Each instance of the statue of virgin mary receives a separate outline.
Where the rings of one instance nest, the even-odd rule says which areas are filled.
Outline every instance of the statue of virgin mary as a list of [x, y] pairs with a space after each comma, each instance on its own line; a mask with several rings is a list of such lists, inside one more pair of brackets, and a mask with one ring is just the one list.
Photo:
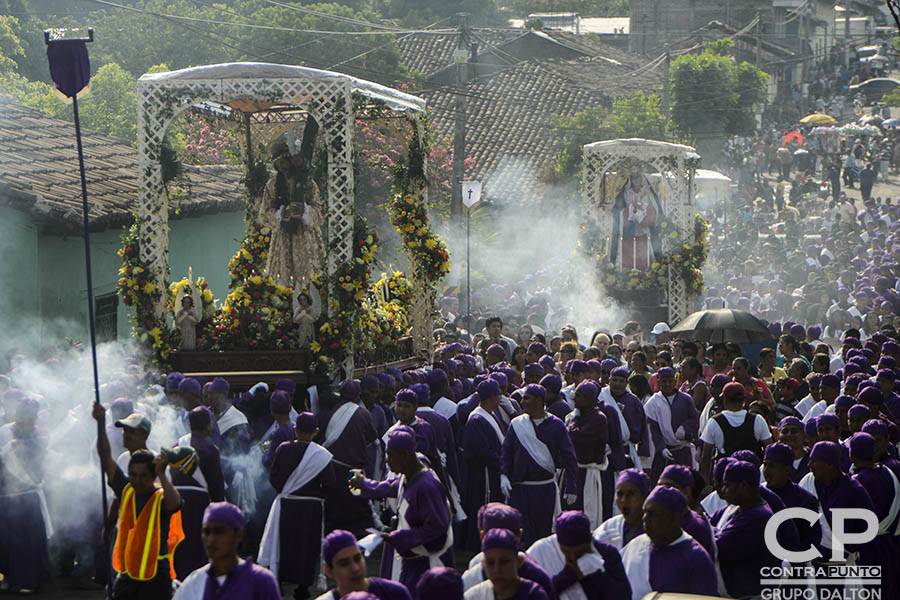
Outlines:
[[610, 261], [623, 271], [635, 270], [646, 271], [662, 251], [657, 226], [665, 217], [662, 203], [647, 176], [639, 171], [632, 171], [627, 180], [616, 196], [613, 207], [613, 221], [610, 242]]

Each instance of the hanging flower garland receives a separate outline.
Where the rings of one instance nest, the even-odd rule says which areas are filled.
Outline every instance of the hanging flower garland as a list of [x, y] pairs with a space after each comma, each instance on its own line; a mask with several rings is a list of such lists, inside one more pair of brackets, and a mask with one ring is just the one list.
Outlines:
[[119, 270], [118, 291], [124, 304], [131, 309], [132, 333], [141, 348], [152, 354], [157, 365], [165, 365], [173, 349], [173, 339], [165, 319], [157, 316], [154, 309], [162, 298], [163, 290], [152, 280], [150, 266], [140, 259], [140, 241], [137, 220], [127, 229], [121, 235], [122, 246], [117, 253], [123, 262]]
[[604, 286], [613, 293], [618, 290], [625, 291], [642, 291], [665, 288], [670, 272], [684, 280], [688, 293], [697, 294], [703, 290], [703, 281], [702, 269], [709, 252], [708, 233], [709, 224], [699, 213], [695, 218], [692, 236], [679, 242], [680, 235], [677, 227], [668, 220], [658, 226], [659, 235], [665, 237], [672, 251], [656, 259], [646, 271], [635, 270], [622, 271], [609, 261], [606, 244], [598, 227], [589, 227], [582, 225], [578, 245], [583, 252], [597, 261], [599, 276]]

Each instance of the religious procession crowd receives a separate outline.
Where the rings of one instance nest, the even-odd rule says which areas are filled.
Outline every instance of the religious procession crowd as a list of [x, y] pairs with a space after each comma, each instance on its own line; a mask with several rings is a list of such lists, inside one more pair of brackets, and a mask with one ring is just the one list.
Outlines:
[[[503, 335], [502, 319], [492, 316], [472, 346], [453, 341], [438, 348], [430, 366], [401, 372], [396, 369], [329, 387], [298, 389], [290, 379], [235, 395], [223, 378], [202, 382], [173, 372], [152, 386], [134, 363], [101, 386], [101, 405], [88, 396], [68, 405], [56, 362], [12, 356], [10, 372], [0, 378], [6, 425], [0, 426], [0, 567], [7, 589], [27, 593], [41, 588], [51, 567], [66, 569], [80, 586], [89, 587], [111, 559], [114, 598], [169, 598], [178, 579], [176, 598], [279, 598], [279, 585], [301, 599], [332, 586], [321, 598], [576, 598], [639, 599], [652, 590], [747, 598], [800, 583], [773, 583], [765, 575], [784, 564], [764, 535], [767, 521], [786, 508], [804, 507], [819, 516], [811, 521], [787, 520], [777, 530], [778, 545], [791, 551], [819, 550], [802, 565], [880, 565], [883, 598], [898, 598], [900, 463], [897, 459], [900, 398], [894, 391], [900, 354], [896, 333], [888, 324], [869, 335], [848, 326], [830, 347], [818, 339], [820, 331], [787, 322], [776, 349], [762, 349], [751, 365], [739, 346], [670, 339], [665, 322], [654, 326], [652, 343], [640, 344], [633, 321], [617, 332], [599, 331], [583, 346], [574, 328], [564, 328], [559, 340], [535, 332], [525, 345]], [[834, 513], [839, 509], [865, 509], [877, 515], [877, 535], [833, 549]], [[93, 478], [71, 471], [79, 465], [96, 475], [98, 458], [116, 502], [103, 520]], [[380, 577], [367, 576], [365, 556], [377, 549], [381, 556]], [[866, 522], [849, 520], [846, 532], [863, 532]]]

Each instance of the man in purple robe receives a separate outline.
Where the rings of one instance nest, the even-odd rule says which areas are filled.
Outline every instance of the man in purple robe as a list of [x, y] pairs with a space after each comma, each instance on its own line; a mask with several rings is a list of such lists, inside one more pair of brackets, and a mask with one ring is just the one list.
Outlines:
[[861, 431], [872, 435], [876, 443], [876, 448], [875, 459], [878, 463], [883, 465], [890, 469], [900, 481], [900, 461], [888, 451], [890, 447], [889, 428], [886, 421], [878, 419], [870, 419], [864, 423]]
[[274, 575], [264, 568], [238, 557], [238, 547], [244, 536], [245, 519], [243, 513], [238, 507], [226, 502], [218, 502], [208, 505], [203, 518], [203, 543], [209, 559], [209, 564], [196, 570], [185, 579], [174, 596], [174, 600], [280, 600], [281, 596]]
[[809, 463], [808, 450], [805, 443], [804, 427], [802, 421], [795, 417], [789, 416], [784, 418], [778, 423], [777, 430], [777, 437], [779, 442], [786, 445], [791, 449], [793, 457], [790, 470], [790, 480], [797, 484], [809, 471], [808, 461]]
[[614, 490], [617, 473], [626, 467], [625, 438], [628, 434], [623, 429], [622, 423], [625, 419], [620, 418], [620, 413], [617, 407], [611, 402], [601, 398], [601, 390], [599, 384], [593, 381], [587, 380], [580, 383], [575, 389], [575, 395], [580, 394], [586, 397], [581, 401], [586, 404], [590, 402], [596, 403], [600, 411], [606, 418], [608, 431], [607, 442], [609, 451], [607, 455], [608, 463], [607, 469], [601, 473], [603, 515], [611, 515], [614, 498]]
[[695, 540], [683, 531], [681, 524], [688, 509], [686, 497], [675, 488], [660, 485], [648, 495], [643, 505], [643, 526], [646, 533], [640, 535], [626, 545], [622, 553], [622, 560], [631, 588], [631, 600], [639, 600], [650, 592], [713, 595], [717, 592], [717, 582], [712, 560], [704, 548]]
[[[455, 500], [459, 496], [460, 476], [456, 436], [454, 424], [457, 407], [454, 403], [452, 407], [454, 421], [450, 420], [430, 404], [431, 400], [430, 387], [426, 384], [414, 384], [410, 389], [415, 393], [416, 411], [416, 416], [429, 424], [434, 433], [434, 455], [439, 459], [431, 464], [454, 497], [454, 513], [459, 508]], [[447, 415], [449, 410], [448, 406], [441, 404], [446, 410]], [[418, 448], [419, 452], [425, 453], [422, 448]]]
[[561, 597], [569, 593], [574, 598], [584, 598], [592, 600], [626, 600], [631, 598], [631, 589], [618, 551], [612, 545], [592, 539], [589, 518], [579, 511], [568, 511], [560, 514], [555, 521], [555, 534], [537, 541], [527, 551], [527, 555], [552, 576], [555, 593]]
[[34, 398], [27, 397], [20, 400], [14, 410], [8, 410], [8, 415], [14, 415], [12, 438], [0, 450], [0, 569], [13, 592], [28, 590], [32, 593], [42, 586], [50, 574], [50, 568], [47, 539], [51, 524], [46, 522], [42, 511], [43, 497], [44, 460], [47, 450], [47, 437], [36, 426], [39, 404]]
[[246, 455], [249, 451], [250, 441], [249, 425], [246, 416], [242, 413], [229, 402], [228, 397], [230, 386], [226, 380], [217, 376], [208, 386], [208, 396], [206, 400], [208, 406], [216, 418], [218, 429], [222, 442], [219, 448], [226, 461], [230, 457]]
[[594, 530], [593, 535], [594, 539], [608, 543], [614, 546], [620, 553], [631, 540], [644, 533], [642, 520], [643, 512], [643, 504], [650, 491], [650, 481], [648, 476], [640, 470], [631, 468], [620, 472], [616, 482], [616, 490], [615, 499], [619, 514], [611, 517]]
[[224, 501], [224, 480], [218, 448], [209, 439], [213, 419], [211, 411], [203, 405], [192, 410], [189, 414], [190, 435], [184, 436], [177, 441], [179, 446], [191, 446], [197, 454], [199, 469], [189, 476], [177, 469], [171, 469], [171, 481], [183, 499], [182, 514], [182, 525], [185, 532], [185, 540], [177, 546], [173, 557], [177, 576], [182, 580], [192, 572], [205, 564], [207, 560], [201, 537], [202, 519], [207, 506], [212, 502]]
[[318, 547], [324, 531], [325, 507], [324, 503], [329, 490], [337, 485], [332, 456], [328, 451], [312, 441], [319, 432], [313, 413], [305, 412], [298, 415], [295, 425], [295, 441], [284, 441], [275, 451], [269, 478], [272, 487], [278, 495], [272, 504], [262, 538], [257, 562], [271, 569], [279, 581], [298, 584], [294, 592], [294, 600], [304, 600], [309, 597], [308, 588], [315, 583], [316, 575], [320, 575]]
[[453, 432], [457, 432], [459, 425], [456, 415], [457, 410], [456, 403], [448, 397], [449, 393], [449, 379], [447, 373], [443, 370], [435, 368], [428, 372], [426, 377], [430, 392], [430, 406], [439, 414], [449, 421]]
[[465, 591], [465, 600], [548, 600], [547, 594], [541, 586], [530, 580], [520, 577], [519, 568], [523, 559], [518, 550], [518, 541], [516, 535], [508, 529], [496, 528], [486, 532], [482, 540], [482, 566], [487, 576], [486, 580]]
[[281, 390], [276, 390], [269, 398], [270, 412], [276, 424], [276, 428], [264, 443], [268, 444], [262, 459], [262, 463], [266, 470], [270, 470], [276, 449], [284, 442], [294, 441], [294, 425], [291, 421], [291, 398], [288, 392]]
[[504, 437], [498, 422], [492, 413], [500, 404], [500, 388], [496, 381], [487, 378], [478, 385], [475, 397], [479, 400], [478, 406], [472, 411], [462, 429], [462, 459], [466, 466], [465, 470], [467, 478], [463, 487], [463, 507], [468, 517], [463, 544], [468, 549], [480, 548], [480, 540], [475, 516], [482, 505], [502, 500], [500, 485], [500, 468], [501, 448]]
[[[684, 512], [682, 522], [682, 529], [699, 543], [714, 561], [716, 554], [713, 529], [706, 517], [691, 509], [689, 500], [688, 509]], [[678, 490], [687, 498], [692, 495], [692, 489], [694, 485], [694, 478], [690, 469], [682, 465], [670, 465], [663, 469], [659, 479], [659, 485], [673, 487]]]
[[764, 539], [765, 525], [774, 512], [760, 495], [759, 468], [749, 462], [737, 460], [730, 463], [725, 469], [722, 492], [724, 499], [734, 507], [717, 522], [716, 544], [718, 555], [718, 561], [727, 591], [733, 597], [753, 596], [762, 593], [760, 574], [762, 568], [780, 566], [781, 561], [772, 555]]
[[384, 445], [381, 438], [386, 432], [389, 426], [389, 420], [386, 413], [386, 408], [380, 403], [380, 399], [384, 385], [376, 375], [369, 375], [360, 380], [360, 391], [359, 395], [362, 405], [371, 416], [371, 421], [377, 437], [367, 448], [367, 459], [365, 470], [367, 476], [379, 479], [384, 467]]
[[883, 597], [892, 598], [900, 597], [900, 578], [895, 567], [900, 559], [900, 551], [895, 534], [897, 530], [898, 516], [900, 509], [900, 484], [889, 468], [875, 462], [875, 438], [867, 433], [860, 432], [851, 436], [849, 446], [853, 469], [852, 479], [858, 482], [868, 493], [871, 497], [879, 524], [878, 534], [875, 539], [861, 547], [858, 563], [865, 565], [879, 565], [881, 569], [881, 590]]
[[322, 557], [325, 564], [325, 573], [337, 583], [335, 588], [319, 596], [317, 600], [338, 600], [356, 592], [365, 592], [380, 600], [410, 600], [410, 593], [402, 584], [376, 577], [367, 577], [365, 557], [358, 545], [357, 539], [350, 531], [336, 530], [328, 534], [322, 541]]
[[693, 460], [691, 442], [697, 437], [699, 424], [699, 414], [690, 396], [677, 390], [674, 370], [668, 367], [664, 367], [657, 372], [660, 391], [650, 397], [645, 407], [655, 452], [651, 470], [651, 480], [656, 481], [665, 466], [669, 464], [677, 464], [692, 466]]
[[634, 468], [645, 468], [646, 464], [635, 464], [635, 460], [649, 464], [650, 460], [650, 442], [651, 438], [648, 420], [641, 400], [628, 390], [628, 367], [616, 367], [610, 371], [608, 395], [603, 390], [600, 397], [608, 402], [613, 401], [617, 404], [628, 428], [628, 432], [623, 432], [628, 455]]
[[399, 581], [408, 588], [414, 588], [419, 577], [430, 568], [441, 565], [454, 567], [453, 544], [450, 509], [446, 490], [431, 470], [427, 469], [417, 457], [414, 434], [407, 428], [399, 428], [389, 436], [387, 447], [387, 463], [392, 472], [398, 474], [399, 478], [388, 481], [379, 482], [357, 476], [350, 481], [351, 487], [361, 490], [361, 496], [368, 498], [395, 498], [397, 502], [398, 528], [392, 532], [382, 534], [385, 543], [390, 544], [396, 552], [395, 566], [391, 579]]
[[554, 516], [561, 512], [560, 493], [555, 478], [557, 469], [564, 469], [564, 498], [567, 506], [573, 505], [577, 497], [578, 466], [572, 443], [564, 423], [555, 417], [546, 413], [544, 406], [544, 389], [535, 383], [525, 388], [523, 399], [524, 414], [513, 419], [501, 449], [500, 465], [501, 475], [501, 489], [509, 498], [509, 503], [523, 513], [524, 523], [523, 544], [528, 545], [552, 532]]
[[610, 515], [603, 512], [603, 474], [609, 469], [608, 452], [609, 429], [606, 417], [597, 406], [596, 398], [591, 398], [589, 394], [580, 393], [576, 390], [574, 397], [575, 409], [565, 417], [565, 422], [576, 456], [578, 467], [578, 476], [576, 488], [577, 498], [571, 509], [576, 510], [583, 510], [590, 520], [592, 529], [596, 528]]
[[[763, 464], [763, 474], [765, 478], [767, 488], [773, 492], [783, 501], [786, 508], [803, 508], [818, 512], [818, 502], [813, 495], [793, 481], [791, 477], [794, 459], [794, 451], [786, 444], [776, 442], [766, 447]], [[812, 525], [801, 519], [797, 519], [793, 521], [797, 528], [801, 548], [807, 548], [821, 537], [821, 533], [818, 522]]]
[[[367, 468], [368, 449], [377, 439], [370, 412], [356, 402], [360, 392], [360, 384], [352, 379], [341, 383], [338, 404], [335, 408], [318, 416], [318, 435], [316, 441], [332, 453], [336, 481], [345, 482], [351, 478], [351, 470]], [[371, 509], [368, 501], [351, 493], [346, 485], [341, 484], [329, 489], [326, 499], [326, 530], [343, 529], [354, 531], [356, 535], [363, 535], [373, 522]]]
[[412, 389], [403, 389], [396, 393], [393, 407], [397, 422], [389, 428], [387, 432], [382, 436], [382, 441], [386, 444], [389, 435], [398, 427], [402, 425], [409, 427], [413, 430], [416, 438], [417, 451], [428, 459], [433, 469], [441, 475], [444, 468], [439, 456], [434, 430], [429, 422], [417, 414], [417, 395]]
[[[520, 544], [522, 529], [522, 514], [516, 509], [498, 502], [492, 502], [481, 507], [478, 512], [478, 521], [479, 533], [482, 539], [487, 531], [494, 529], [506, 529], [512, 531]], [[519, 552], [521, 561], [518, 569], [519, 577], [535, 582], [543, 588], [550, 600], [554, 600], [556, 596], [550, 576], [526, 554]], [[480, 551], [469, 562], [468, 568], [463, 575], [463, 589], [467, 590], [484, 581], [487, 577], [482, 563], [483, 555]]]

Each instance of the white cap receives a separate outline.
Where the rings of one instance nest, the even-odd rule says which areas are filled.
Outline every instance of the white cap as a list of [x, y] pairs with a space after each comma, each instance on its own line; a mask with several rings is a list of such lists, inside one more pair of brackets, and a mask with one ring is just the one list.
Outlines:
[[625, 335], [623, 331], [618, 331], [613, 334], [613, 338], [618, 337], [625, 337]]
[[655, 325], [651, 331], [651, 334], [657, 335], [671, 331], [669, 327], [665, 322], [660, 322]]

